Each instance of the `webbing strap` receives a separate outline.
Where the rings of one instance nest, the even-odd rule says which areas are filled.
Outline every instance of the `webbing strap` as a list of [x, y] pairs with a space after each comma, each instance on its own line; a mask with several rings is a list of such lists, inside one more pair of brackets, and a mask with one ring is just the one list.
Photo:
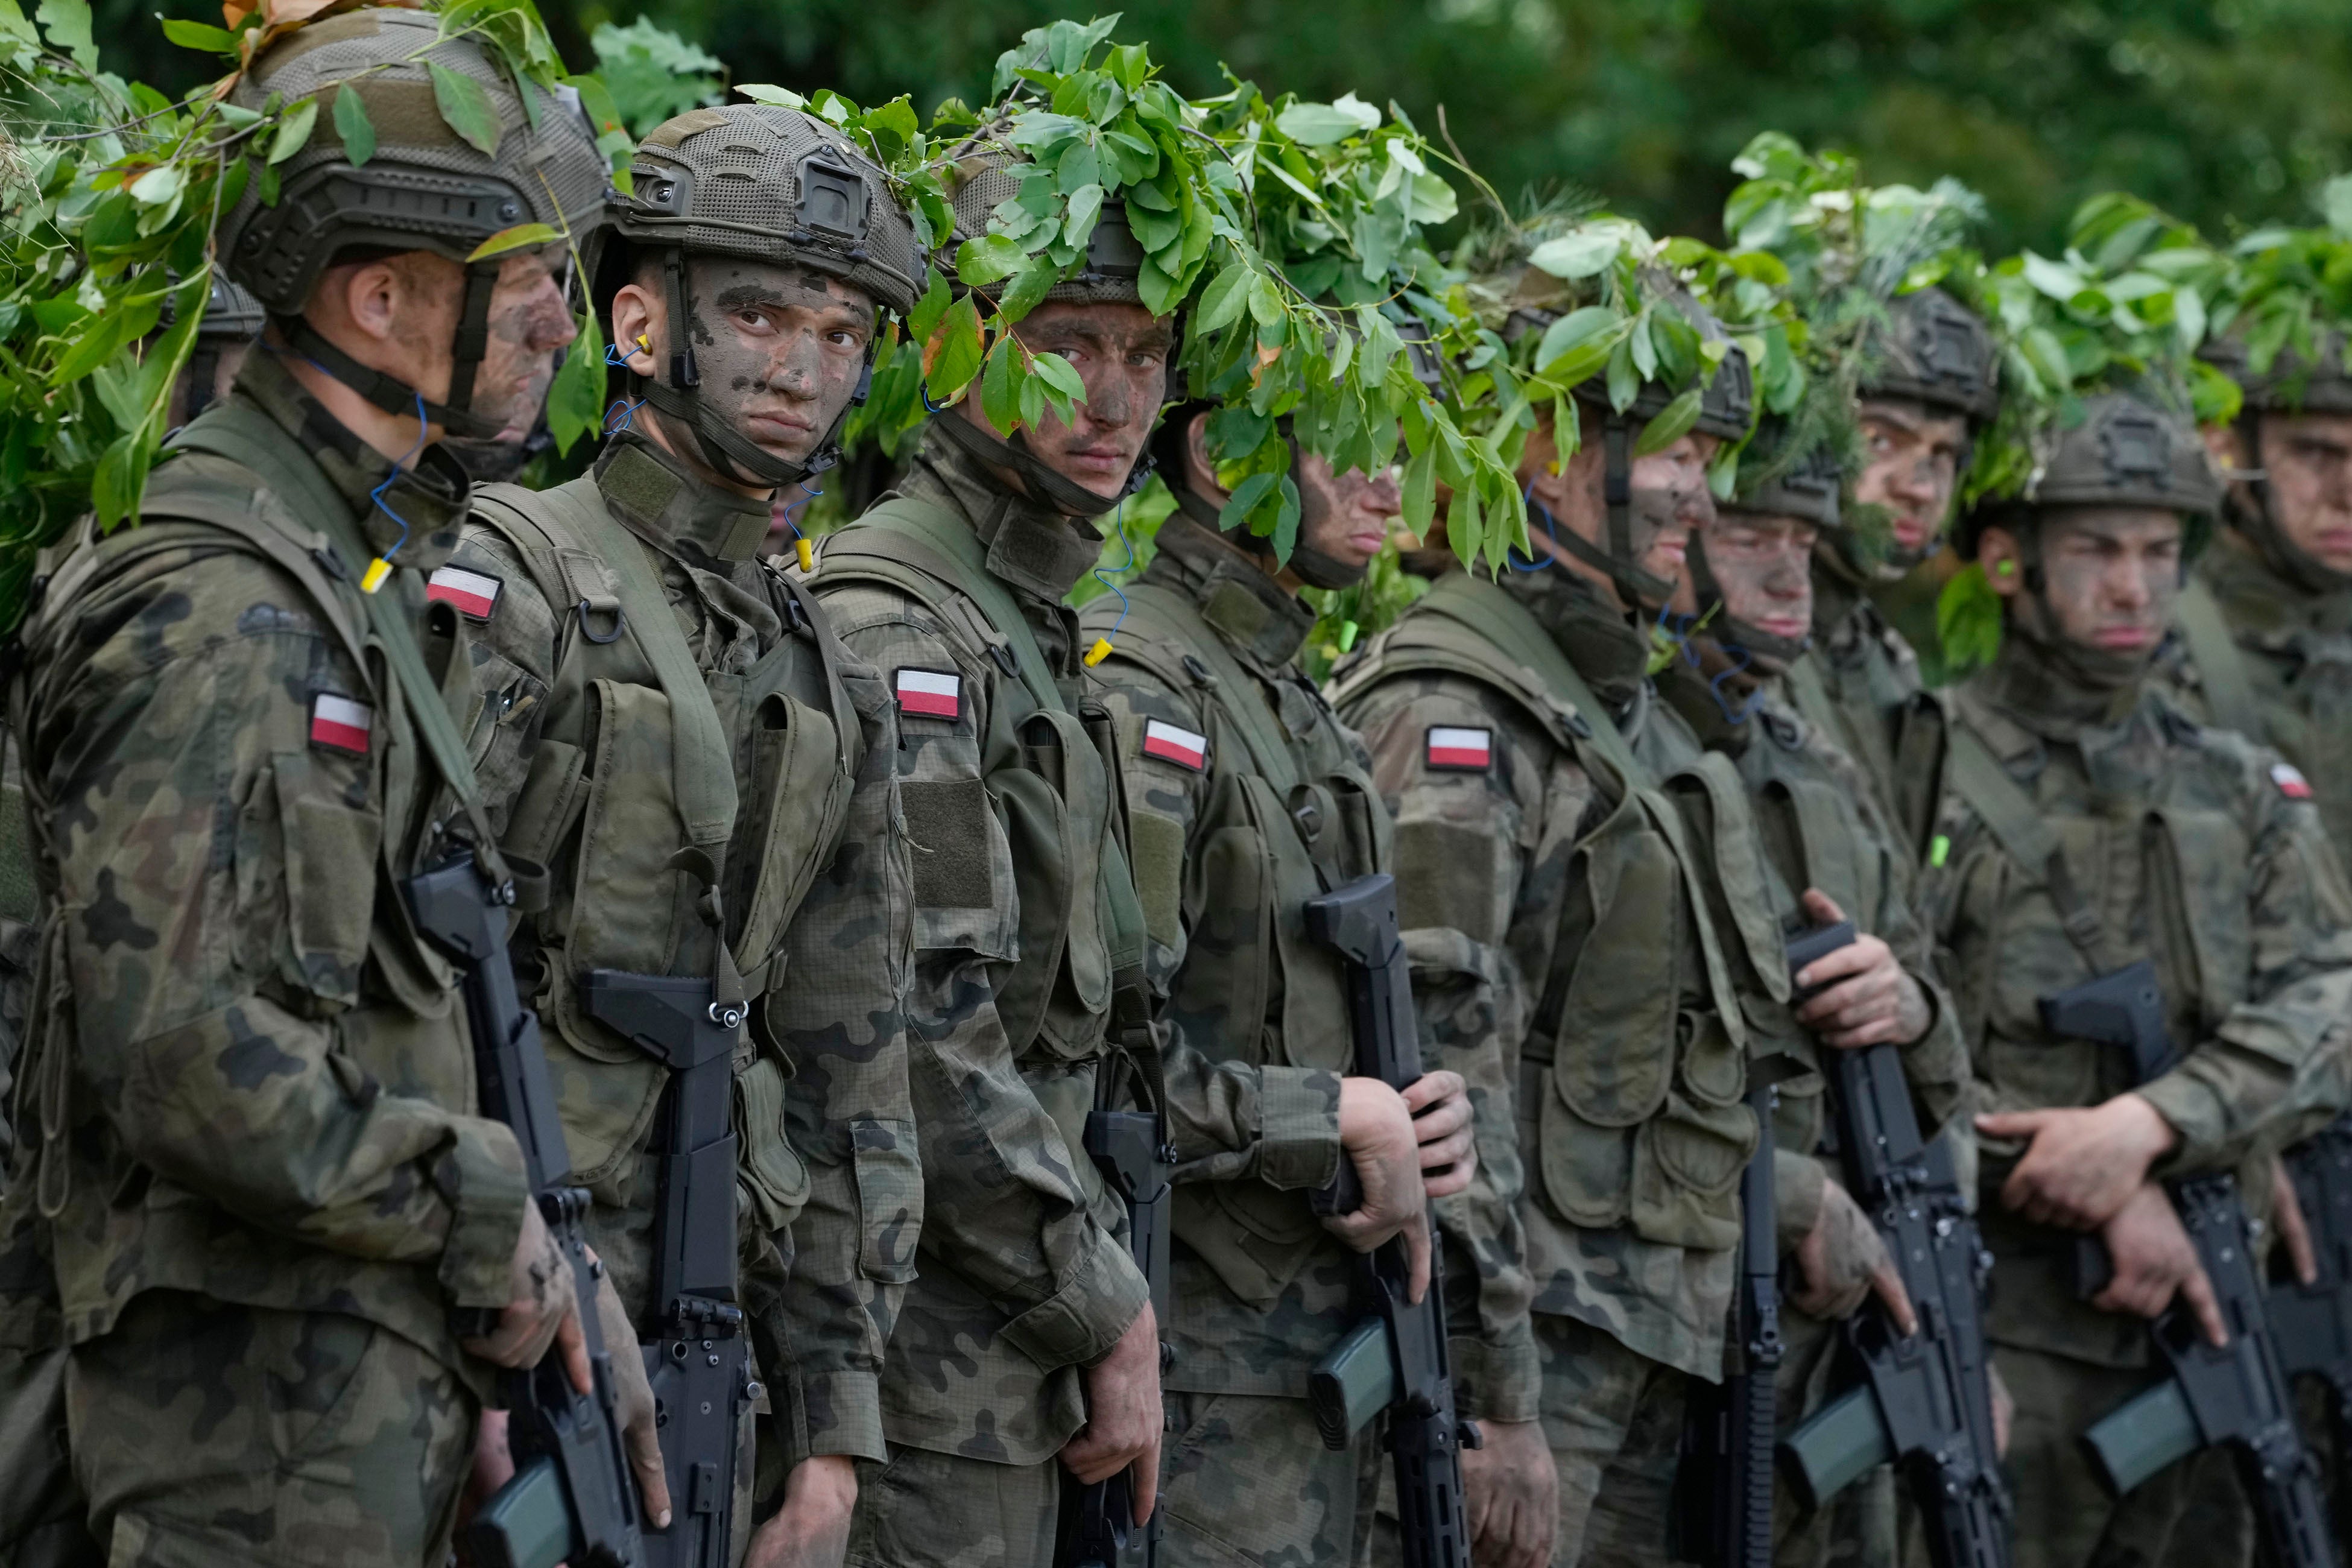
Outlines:
[[1445, 616], [1495, 645], [1505, 655], [1535, 676], [1540, 688], [1561, 695], [1587, 718], [1594, 742], [1633, 789], [1648, 790], [1657, 786], [1650, 769], [1641, 763], [1609, 712], [1559, 647], [1524, 605], [1496, 584], [1465, 571], [1444, 574], [1422, 602], [1428, 611]]
[[1157, 584], [1139, 584], [1129, 588], [1129, 643], [1114, 648], [1114, 656], [1147, 664], [1168, 683], [1180, 688], [1191, 680], [1189, 672], [1168, 667], [1164, 650], [1181, 648], [1199, 658], [1219, 685], [1211, 700], [1234, 723], [1255, 768], [1285, 798], [1303, 779], [1265, 696], [1264, 683], [1240, 663], [1223, 637], [1202, 616], [1188, 596]]
[[2209, 721], [2216, 728], [2234, 731], [2260, 744], [2271, 744], [2244, 656], [2231, 632], [2219, 603], [2202, 580], [2192, 577], [2184, 586], [2177, 605], [2178, 620], [2200, 679], [2206, 698]]
[[2068, 934], [2095, 973], [2106, 973], [2122, 965], [2108, 962], [2105, 927], [2072, 878], [2060, 840], [2042, 817], [2039, 807], [2000, 763], [1984, 739], [1964, 715], [1955, 714], [1948, 734], [1948, 784], [1973, 810], [2012, 858], [2044, 882]]

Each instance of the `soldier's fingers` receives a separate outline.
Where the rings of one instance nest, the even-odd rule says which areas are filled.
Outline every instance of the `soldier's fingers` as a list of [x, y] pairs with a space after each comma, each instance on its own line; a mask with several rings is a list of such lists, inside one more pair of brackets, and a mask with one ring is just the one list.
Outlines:
[[1149, 1438], [1145, 1451], [1134, 1461], [1132, 1468], [1133, 1515], [1138, 1523], [1148, 1521], [1156, 1506], [1157, 1480], [1160, 1465], [1161, 1439], [1157, 1430]]
[[1425, 1209], [1414, 1214], [1407, 1222], [1402, 1233], [1406, 1245], [1409, 1263], [1409, 1302], [1418, 1305], [1426, 1294], [1431, 1274], [1432, 1244]]
[[658, 1530], [668, 1526], [671, 1517], [671, 1506], [656, 1428], [649, 1412], [644, 1419], [630, 1424], [624, 1433], [629, 1461], [645, 1505], [646, 1515]]
[[1877, 960], [1872, 951], [1863, 943], [1857, 942], [1836, 950], [1812, 962], [1795, 977], [1798, 984], [1809, 988], [1864, 972], [1874, 966]]
[[1916, 1315], [1899, 1273], [1891, 1259], [1881, 1263], [1871, 1274], [1870, 1288], [1881, 1300], [1905, 1337], [1909, 1337], [1917, 1331]]
[[2050, 1112], [2039, 1110], [1979, 1113], [1974, 1122], [1979, 1132], [1998, 1138], [2031, 1138], [2053, 1119]]
[[2297, 1193], [2282, 1163], [2273, 1158], [2273, 1217], [2285, 1245], [2295, 1277], [2304, 1285], [2315, 1283], [2317, 1277], [2315, 1251]]
[[2189, 1302], [2209, 1342], [2218, 1347], [2228, 1343], [2228, 1332], [2210, 1279], [2200, 1266], [2180, 1282], [2179, 1291]]
[[1834, 925], [1846, 918], [1839, 905], [1828, 894], [1818, 889], [1809, 888], [1802, 893], [1801, 900], [1808, 915], [1817, 925]]
[[[1409, 1111], [1417, 1118], [1425, 1110], [1450, 1100], [1459, 1100], [1466, 1094], [1466, 1084], [1461, 1074], [1450, 1069], [1433, 1069], [1425, 1072], [1401, 1092]], [[1465, 1100], [1463, 1108], [1466, 1114], [1467, 1107]]]
[[565, 1310], [557, 1323], [554, 1337], [556, 1347], [562, 1358], [565, 1370], [576, 1391], [584, 1395], [593, 1393], [593, 1380], [584, 1335], [576, 1304]]

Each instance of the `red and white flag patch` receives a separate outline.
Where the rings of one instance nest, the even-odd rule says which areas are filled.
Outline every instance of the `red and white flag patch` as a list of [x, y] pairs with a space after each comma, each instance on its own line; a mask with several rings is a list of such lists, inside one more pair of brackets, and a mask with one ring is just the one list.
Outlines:
[[495, 610], [503, 585], [499, 579], [455, 566], [444, 566], [431, 573], [427, 582], [426, 596], [429, 601], [448, 603], [471, 620], [487, 621]]
[[2270, 768], [2271, 777], [2282, 795], [2292, 799], [2304, 800], [2313, 798], [2313, 790], [2305, 775], [2294, 766], [2284, 762], [2278, 762]]
[[893, 682], [901, 713], [951, 720], [961, 717], [961, 677], [955, 674], [904, 667], [897, 671]]
[[328, 693], [314, 694], [310, 715], [310, 739], [312, 743], [358, 755], [367, 755], [371, 747], [373, 708], [350, 699]]
[[1207, 738], [1203, 735], [1155, 720], [1147, 721], [1143, 747], [1144, 754], [1172, 763], [1196, 772], [1202, 771], [1205, 763]]
[[1491, 732], [1490, 729], [1433, 726], [1426, 731], [1426, 763], [1433, 769], [1486, 772], [1491, 763]]

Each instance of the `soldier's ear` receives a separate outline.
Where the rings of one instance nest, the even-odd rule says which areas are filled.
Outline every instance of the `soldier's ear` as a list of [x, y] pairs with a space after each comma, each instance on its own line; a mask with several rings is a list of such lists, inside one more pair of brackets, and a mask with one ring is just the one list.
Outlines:
[[2004, 598], [2013, 597], [2026, 589], [2026, 578], [2019, 540], [2006, 529], [1996, 525], [1985, 528], [1978, 545], [1978, 558], [1994, 592]]
[[1205, 499], [1221, 503], [1230, 496], [1217, 481], [1214, 463], [1208, 452], [1205, 428], [1211, 415], [1205, 409], [1191, 416], [1186, 431], [1185, 449], [1188, 469], [1186, 479], [1190, 489]]
[[636, 374], [651, 377], [656, 374], [657, 353], [667, 338], [660, 300], [649, 291], [633, 281], [615, 291], [612, 306], [613, 342], [623, 350], [623, 356], [629, 368]]

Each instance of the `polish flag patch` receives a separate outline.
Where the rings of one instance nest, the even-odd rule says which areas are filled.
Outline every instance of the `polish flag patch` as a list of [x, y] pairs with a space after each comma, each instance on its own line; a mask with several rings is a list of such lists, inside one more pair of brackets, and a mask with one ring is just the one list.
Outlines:
[[1433, 726], [1426, 731], [1426, 764], [1433, 769], [1486, 772], [1491, 763], [1491, 731], [1487, 729]]
[[901, 713], [951, 720], [961, 717], [961, 677], [955, 674], [903, 667], [895, 674], [894, 686]]
[[1203, 735], [1156, 720], [1147, 721], [1143, 747], [1143, 754], [1172, 763], [1195, 772], [1202, 771], [1205, 763], [1207, 738]]
[[500, 579], [454, 566], [444, 566], [433, 572], [428, 578], [426, 592], [428, 601], [449, 603], [467, 618], [477, 621], [489, 620], [503, 587]]
[[2270, 768], [2271, 777], [2282, 795], [2292, 799], [2303, 800], [2313, 798], [2313, 790], [2305, 775], [2291, 764], [2280, 761]]
[[310, 740], [313, 743], [357, 755], [366, 755], [371, 748], [373, 709], [368, 705], [334, 694], [315, 693], [310, 713]]

